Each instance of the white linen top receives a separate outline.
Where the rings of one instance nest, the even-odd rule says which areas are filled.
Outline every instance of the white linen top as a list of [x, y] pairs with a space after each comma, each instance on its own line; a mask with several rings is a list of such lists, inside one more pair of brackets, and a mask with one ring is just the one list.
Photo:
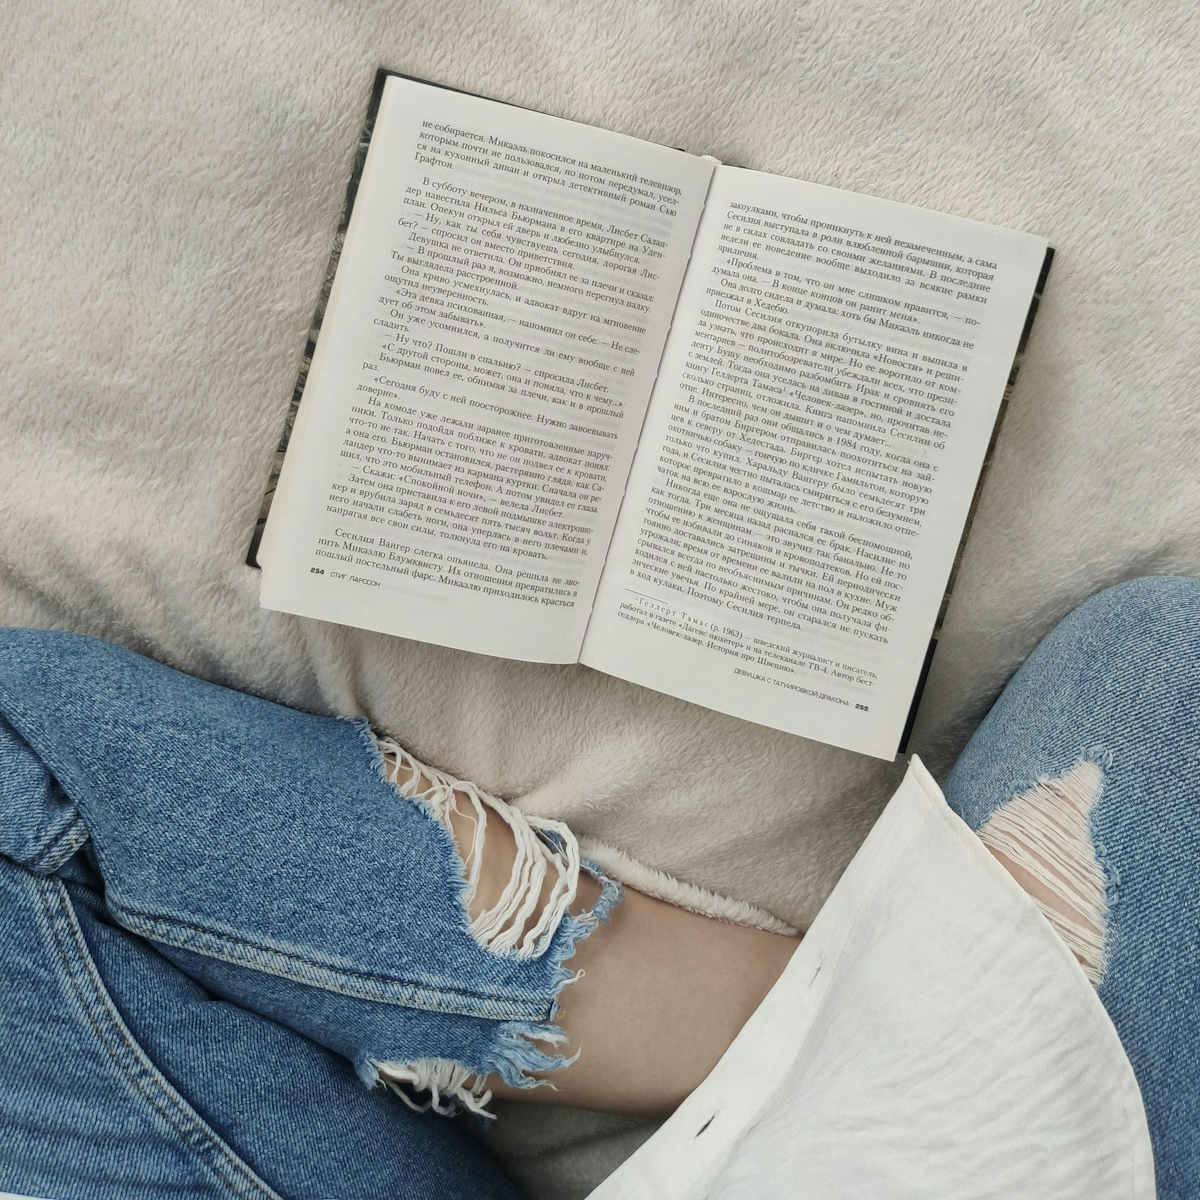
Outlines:
[[932, 776], [915, 756], [903, 781], [778, 980], [708, 1077], [649, 1140], [591, 1194], [591, 1200], [833, 1200], [954, 1200], [989, 1197], [1007, 1200], [1155, 1200], [1151, 1144], [1140, 1092], [1117, 1033], [1079, 965], [1031, 900], [947, 805]]

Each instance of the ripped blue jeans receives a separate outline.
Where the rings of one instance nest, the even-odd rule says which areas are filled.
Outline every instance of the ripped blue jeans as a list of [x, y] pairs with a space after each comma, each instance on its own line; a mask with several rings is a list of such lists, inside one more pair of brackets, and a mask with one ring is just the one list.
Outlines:
[[[987, 844], [1011, 849], [1012, 838], [989, 839], [1008, 814], [1034, 834], [1050, 815], [1050, 838], [1059, 844], [1047, 860], [1077, 912], [1093, 911], [1101, 936], [1072, 944], [1072, 930], [1047, 914], [1085, 964], [1125, 1049], [1141, 1089], [1154, 1152], [1160, 1200], [1196, 1200], [1200, 1195], [1200, 579], [1152, 576], [1111, 587], [1080, 605], [1043, 640], [1018, 670], [969, 743], [944, 786], [946, 799]], [[1074, 870], [1060, 852], [1074, 840], [1085, 870]], [[1063, 816], [1078, 817], [1078, 839]]]
[[[416, 1107], [482, 1101], [476, 1079], [490, 1072], [518, 1085], [556, 1063], [554, 1011], [572, 947], [620, 897], [607, 879], [593, 913], [528, 924], [468, 920], [462, 862], [440, 816], [437, 796], [410, 801], [383, 777], [380, 745], [364, 725], [295, 712], [186, 677], [105, 643], [64, 634], [0, 630], [0, 1066], [0, 1190], [67, 1200], [143, 1200], [148, 1197], [513, 1197], [516, 1191], [455, 1125], [415, 1113], [376, 1081], [390, 1081]], [[1200, 580], [1139, 579], [1096, 595], [1059, 625], [1015, 675], [946, 781], [946, 796], [985, 842], [1002, 827], [1035, 832], [1048, 798], [1078, 819], [1076, 896], [1092, 891], [1099, 936], [1079, 944], [1142, 1088], [1162, 1200], [1197, 1200], [1200, 1190]], [[574, 861], [568, 832], [548, 828], [538, 838], [569, 864]]]
[[558, 916], [529, 930], [516, 909], [483, 939], [464, 904], [470, 881], [450, 830], [427, 799], [407, 797], [386, 779], [380, 744], [365, 723], [307, 714], [197, 680], [108, 643], [60, 632], [0, 630], [0, 1114], [0, 1191], [65, 1200], [145, 1200], [149, 1197], [516, 1197], [517, 1191], [460, 1126], [412, 1110], [481, 1105], [486, 1075], [530, 1087], [533, 1072], [563, 1065], [554, 1013], [574, 947], [620, 898], [619, 887], [586, 862], [603, 885], [597, 906], [577, 917], [565, 907], [580, 865], [565, 828], [524, 829], [528, 853], [558, 870]]

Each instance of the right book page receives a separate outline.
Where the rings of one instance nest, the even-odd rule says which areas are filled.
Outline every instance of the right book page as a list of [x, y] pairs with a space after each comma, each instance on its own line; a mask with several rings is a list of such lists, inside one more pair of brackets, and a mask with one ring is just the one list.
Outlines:
[[714, 176], [580, 658], [606, 672], [738, 717], [879, 757], [894, 759], [1047, 248], [1046, 239], [866, 196], [752, 171], [721, 167]]

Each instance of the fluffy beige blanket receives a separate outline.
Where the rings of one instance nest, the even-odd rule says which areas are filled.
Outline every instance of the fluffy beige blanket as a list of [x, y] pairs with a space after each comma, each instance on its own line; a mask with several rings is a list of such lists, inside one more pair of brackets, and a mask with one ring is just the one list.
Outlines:
[[[967, 552], [912, 747], [944, 770], [1015, 665], [1054, 621], [1088, 593], [1129, 576], [1200, 568], [1200, 364], [1196, 335], [1200, 278], [1195, 197], [1200, 189], [1200, 29], [1188, 4], [756, 0], [495, 0], [153, 3], [92, 4], [8, 4], [0, 15], [2, 214], [0, 621], [97, 633], [206, 677], [308, 708], [365, 714], [427, 760], [574, 825], [627, 878], [655, 887], [649, 867], [739, 902], [730, 914], [807, 924], [898, 778], [899, 768], [736, 721], [591, 672], [499, 661], [261, 611], [244, 556], [336, 223], [375, 68], [379, 65], [731, 161], [1049, 235], [1059, 254]], [[538, 1186], [564, 1196], [587, 1190], [584, 1169]]]

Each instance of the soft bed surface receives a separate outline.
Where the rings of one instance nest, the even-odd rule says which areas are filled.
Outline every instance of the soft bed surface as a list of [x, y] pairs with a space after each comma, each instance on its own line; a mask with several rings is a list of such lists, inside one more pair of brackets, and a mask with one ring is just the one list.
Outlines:
[[[576, 826], [632, 878], [650, 882], [624, 855], [802, 926], [810, 920], [897, 780], [900, 768], [750, 725], [581, 669], [502, 662], [259, 610], [257, 573], [242, 563], [329, 250], [374, 72], [379, 65], [722, 159], [1048, 235], [1059, 252], [961, 572], [911, 748], [944, 770], [1020, 659], [1059, 616], [1099, 587], [1139, 574], [1200, 571], [1200, 399], [1197, 395], [1200, 273], [1194, 202], [1200, 182], [1200, 39], [1190, 6], [1158, 3], [1020, 4], [613, 2], [270, 3], [265, 0], [87, 5], [53, 1], [7, 7], [0, 21], [3, 162], [0, 621], [96, 633], [208, 678], [307, 708], [366, 714], [427, 760]], [[595, 1127], [586, 1122], [591, 1167], [536, 1186], [576, 1195], [596, 1170]]]

